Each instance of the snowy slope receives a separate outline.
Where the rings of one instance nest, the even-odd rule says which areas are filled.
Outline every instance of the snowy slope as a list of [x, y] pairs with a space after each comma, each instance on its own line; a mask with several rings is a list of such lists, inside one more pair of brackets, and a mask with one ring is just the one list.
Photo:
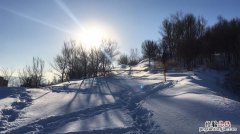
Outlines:
[[163, 75], [160, 73], [147, 71], [147, 60], [132, 68], [138, 70], [146, 70], [144, 71], [122, 71], [124, 70], [114, 72], [115, 75], [104, 77], [92, 78], [83, 80], [67, 82], [43, 88], [26, 89], [22, 88], [1, 88], [0, 103], [0, 133], [25, 133], [29, 132], [36, 133], [69, 133], [73, 132], [82, 133], [155, 133], [178, 133], [182, 134], [189, 133], [199, 133], [199, 128], [204, 126], [205, 121], [218, 120], [231, 121], [232, 125], [240, 130], [240, 104], [235, 96], [222, 87], [222, 81], [224, 72], [219, 72], [212, 70], [197, 70], [193, 72], [176, 72], [172, 71], [167, 74], [167, 82], [163, 82]]

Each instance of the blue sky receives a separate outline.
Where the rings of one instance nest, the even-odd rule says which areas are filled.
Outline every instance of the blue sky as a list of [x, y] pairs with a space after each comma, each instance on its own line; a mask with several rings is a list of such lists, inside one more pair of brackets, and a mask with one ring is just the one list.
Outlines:
[[202, 16], [207, 20], [207, 24], [210, 25], [214, 24], [217, 20], [217, 16], [220, 15], [228, 19], [235, 17], [240, 17], [240, 7], [239, 9], [240, 1], [236, 0], [62, 0], [61, 3], [65, 6], [65, 10], [54, 0], [0, 0], [0, 67], [7, 67], [17, 69], [23, 67], [31, 62], [33, 56], [38, 56], [45, 60], [47, 64], [51, 62], [53, 58], [60, 50], [63, 44], [64, 40], [74, 39], [72, 32], [81, 32], [80, 27], [90, 27], [95, 25], [107, 29], [105, 32], [110, 32], [111, 38], [117, 41], [120, 49], [124, 53], [128, 53], [130, 48], [138, 48], [140, 52], [141, 44], [145, 39], [159, 40], [160, 36], [158, 32], [163, 19], [181, 10], [184, 13], [192, 13], [198, 16]]

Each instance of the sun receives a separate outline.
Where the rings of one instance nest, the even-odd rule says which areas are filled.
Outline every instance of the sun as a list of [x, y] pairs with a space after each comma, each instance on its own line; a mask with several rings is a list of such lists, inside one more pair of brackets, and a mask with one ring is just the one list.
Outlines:
[[95, 28], [97, 27], [93, 28], [94, 27], [90, 28], [86, 29], [83, 31], [82, 37], [80, 37], [80, 39], [84, 45], [85, 45], [91, 48], [92, 47], [99, 47], [99, 46], [105, 35], [104, 31], [99, 28]]
[[75, 37], [80, 43], [88, 49], [93, 48], [99, 48], [100, 45], [103, 39], [105, 39], [109, 37], [107, 34], [108, 33], [107, 29], [102, 28], [104, 27], [96, 26], [90, 26], [82, 28], [77, 32], [77, 33]]

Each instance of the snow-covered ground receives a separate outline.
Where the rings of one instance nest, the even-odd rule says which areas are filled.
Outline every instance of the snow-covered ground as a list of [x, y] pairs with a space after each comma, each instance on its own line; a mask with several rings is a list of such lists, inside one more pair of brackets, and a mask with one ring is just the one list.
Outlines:
[[[206, 121], [231, 121], [232, 127], [236, 127], [240, 130], [240, 102], [227, 98], [226, 99], [226, 95], [230, 93], [221, 88], [218, 80], [210, 79], [213, 75], [214, 72], [200, 72], [193, 74], [190, 72], [189, 74], [183, 75], [177, 78], [173, 77], [173, 83], [170, 88], [161, 89], [157, 92], [149, 97], [144, 101], [143, 106], [144, 107], [153, 112], [153, 120], [157, 122], [163, 132], [168, 133], [197, 133], [200, 127], [204, 127]], [[234, 133], [239, 133], [238, 131]]]
[[[0, 133], [25, 133], [29, 132], [38, 133], [69, 133], [73, 132], [90, 133], [177, 133], [181, 134], [192, 133], [199, 133], [199, 127], [204, 127], [206, 121], [231, 121], [232, 127], [236, 127], [238, 131], [233, 133], [239, 133], [240, 127], [240, 104], [236, 96], [224, 89], [222, 85], [224, 73], [211, 70], [197, 70], [193, 72], [180, 72], [170, 71], [167, 75], [167, 82], [163, 82], [163, 78], [162, 73], [147, 71], [147, 61], [145, 61], [130, 69], [135, 70], [146, 70], [144, 71], [116, 71], [112, 76], [93, 78], [83, 80], [67, 82], [52, 86], [38, 89], [10, 88], [0, 88], [0, 106], [1, 110], [0, 115]], [[131, 68], [127, 67], [124, 69], [128, 70]]]

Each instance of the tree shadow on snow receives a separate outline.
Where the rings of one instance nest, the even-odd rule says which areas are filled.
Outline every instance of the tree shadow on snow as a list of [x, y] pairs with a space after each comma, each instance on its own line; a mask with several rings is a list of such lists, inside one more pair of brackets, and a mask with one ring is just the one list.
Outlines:
[[215, 95], [222, 96], [220, 97], [231, 99], [240, 102], [240, 99], [233, 93], [229, 90], [225, 88], [222, 79], [220, 78], [224, 76], [218, 75], [211, 75], [212, 72], [207, 72], [201, 73], [195, 72], [194, 74], [190, 75], [188, 75], [188, 79], [190, 79], [190, 82], [195, 83], [199, 85], [207, 88], [207, 90], [215, 94]]
[[[99, 130], [83, 131], [91, 126], [91, 122], [89, 123], [84, 123], [80, 126], [78, 126], [80, 130], [82, 129], [81, 133], [129, 133], [149, 133], [152, 127], [158, 127], [158, 133], [163, 133], [163, 131], [160, 131], [159, 126], [155, 126], [153, 121], [148, 120], [153, 116], [149, 111], [141, 107], [137, 104], [145, 97], [138, 99], [134, 98], [132, 101], [133, 90], [132, 86], [128, 82], [127, 80], [121, 77], [115, 76], [109, 77], [100, 77], [88, 79], [84, 80], [79, 86], [79, 89], [74, 91], [72, 97], [67, 103], [58, 109], [67, 114], [48, 117], [29, 124], [21, 127], [15, 130], [11, 131], [11, 133], [25, 133], [30, 131], [34, 132], [45, 133], [53, 133], [57, 130], [60, 129], [69, 123], [80, 120], [87, 120], [95, 116], [101, 115], [104, 118], [95, 123], [100, 125], [106, 122], [118, 123], [115, 120], [124, 122], [125, 119], [122, 116], [119, 110], [120, 109], [125, 111], [133, 118], [134, 122], [133, 126], [122, 128], [104, 128], [103, 130]], [[117, 110], [114, 115], [112, 119], [112, 115], [107, 112], [111, 110]], [[76, 101], [78, 110], [78, 111], [71, 111], [74, 106], [76, 110]], [[82, 105], [85, 108], [81, 109]], [[112, 97], [113, 100], [109, 99]], [[127, 94], [130, 92], [132, 94]], [[78, 131], [74, 133], [79, 133]]]

